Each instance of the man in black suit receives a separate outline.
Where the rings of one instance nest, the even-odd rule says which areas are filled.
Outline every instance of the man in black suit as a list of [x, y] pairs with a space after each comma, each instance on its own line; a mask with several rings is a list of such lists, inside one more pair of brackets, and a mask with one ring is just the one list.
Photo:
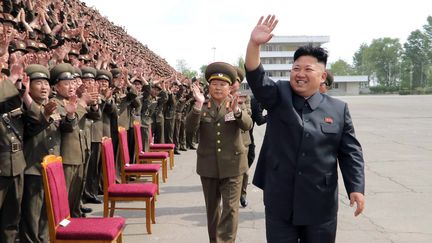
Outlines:
[[338, 163], [342, 173], [345, 186], [352, 206], [356, 205], [355, 217], [364, 210], [364, 191], [365, 185], [363, 156], [361, 146], [355, 136], [353, 124], [346, 103], [319, 92], [319, 86], [326, 78], [325, 68], [328, 54], [324, 49], [310, 45], [299, 48], [295, 53], [289, 82], [274, 82], [267, 77], [260, 62], [260, 45], [267, 43], [272, 38], [272, 32], [278, 22], [274, 16], [268, 16], [263, 22], [263, 16], [252, 32], [248, 45], [245, 64], [248, 82], [256, 98], [268, 112], [266, 132], [257, 165], [253, 183], [263, 190], [266, 215], [267, 242], [334, 242], [336, 233], [338, 202], [338, 181], [337, 169]]

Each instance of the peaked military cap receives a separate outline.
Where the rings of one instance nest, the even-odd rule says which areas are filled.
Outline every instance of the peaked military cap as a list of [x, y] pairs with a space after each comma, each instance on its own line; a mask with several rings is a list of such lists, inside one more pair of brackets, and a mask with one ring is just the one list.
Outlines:
[[75, 79], [74, 75], [75, 71], [73, 66], [68, 63], [60, 63], [62, 64], [58, 64], [51, 69], [50, 74], [51, 77], [50, 82], [51, 80], [50, 84], [53, 85], [57, 84], [59, 81], [64, 80], [73, 80]]
[[117, 78], [120, 77], [121, 73], [121, 69], [117, 68], [115, 68], [111, 70], [112, 76], [113, 78]]
[[97, 70], [97, 74], [95, 79], [98, 80], [106, 80], [110, 82], [112, 82], [113, 75], [112, 74], [112, 73], [106, 70]]
[[40, 42], [36, 44], [38, 45], [37, 46], [40, 51], [49, 51], [49, 50], [45, 44]]
[[74, 76], [74, 77], [78, 77], [81, 78], [82, 76], [82, 72], [80, 68], [76, 67], [74, 67], [74, 74], [73, 72]]
[[208, 65], [205, 72], [205, 77], [209, 83], [213, 80], [219, 80], [228, 82], [231, 85], [235, 82], [237, 77], [237, 73], [234, 67], [231, 65], [227, 63], [223, 62], [215, 62]]
[[237, 77], [236, 79], [240, 84], [243, 80], [245, 75], [244, 71], [240, 68], [236, 66], [235, 67], [237, 73]]
[[36, 42], [34, 40], [30, 40], [30, 39], [26, 41], [26, 47], [27, 49], [31, 49], [36, 51], [40, 50], [39, 49]]
[[87, 78], [97, 79], [96, 78], [97, 74], [97, 70], [96, 69], [92, 67], [85, 66], [81, 68], [82, 76], [81, 74], [82, 79]]
[[76, 49], [71, 49], [68, 54], [69, 55], [75, 55], [73, 56], [79, 57], [80, 54], [78, 50]]
[[9, 45], [9, 50], [8, 48], [9, 53], [12, 53], [17, 51], [21, 51], [26, 53], [29, 51], [26, 49], [26, 45], [25, 42], [16, 40], [17, 41], [12, 41]]
[[32, 81], [38, 79], [45, 79], [49, 81], [50, 79], [50, 73], [48, 69], [44, 66], [37, 64], [31, 64], [26, 67], [25, 72], [29, 77], [31, 82]]

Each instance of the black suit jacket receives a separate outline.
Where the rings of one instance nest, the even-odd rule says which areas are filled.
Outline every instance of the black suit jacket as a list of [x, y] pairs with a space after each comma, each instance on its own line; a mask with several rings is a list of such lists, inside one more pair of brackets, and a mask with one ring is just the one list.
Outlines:
[[294, 94], [288, 82], [274, 82], [264, 75], [264, 68], [260, 65], [257, 69], [247, 73], [247, 80], [256, 98], [268, 112], [266, 132], [254, 176], [253, 183], [264, 191], [264, 202], [267, 212], [291, 221], [295, 225], [305, 225], [320, 224], [336, 217], [338, 206], [338, 182], [337, 168], [338, 160], [343, 177], [347, 193], [356, 192], [364, 193], [365, 182], [364, 175], [364, 164], [361, 146], [355, 136], [353, 124], [346, 103], [324, 94], [317, 92], [307, 100]]

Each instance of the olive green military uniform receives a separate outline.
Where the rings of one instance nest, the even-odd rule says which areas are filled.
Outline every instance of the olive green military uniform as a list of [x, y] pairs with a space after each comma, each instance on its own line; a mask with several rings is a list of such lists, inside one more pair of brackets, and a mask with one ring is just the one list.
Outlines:
[[[201, 110], [194, 108], [188, 115], [186, 123], [186, 130], [191, 131], [200, 130], [200, 142], [197, 151], [197, 172], [201, 177], [201, 179], [206, 206], [209, 238], [210, 242], [235, 242], [238, 224], [238, 214], [240, 194], [243, 175], [247, 168], [247, 158], [244, 145], [241, 136], [241, 130], [249, 130], [252, 126], [252, 120], [248, 114], [240, 112], [227, 120], [227, 114], [229, 113], [230, 102], [229, 98], [225, 99], [219, 107], [211, 97], [208, 102], [204, 104]], [[208, 66], [206, 72], [206, 78], [211, 82], [212, 78], [226, 81], [232, 83], [236, 76], [234, 68], [230, 65], [225, 63], [213, 63]], [[222, 211], [220, 208], [220, 203], [222, 199]]]
[[23, 150], [23, 143], [24, 127], [23, 116], [28, 116], [35, 121], [41, 122], [43, 118], [39, 110], [33, 112], [30, 110], [23, 114], [21, 107], [22, 102], [18, 91], [12, 82], [5, 80], [0, 83], [0, 241], [5, 243], [14, 242], [18, 234], [18, 230], [21, 212], [21, 205], [24, 183], [24, 170], [26, 166]]
[[168, 94], [168, 99], [164, 107], [164, 138], [165, 138], [164, 142], [167, 143], [173, 144], [174, 142], [174, 132], [175, 120], [176, 108], [178, 104], [178, 99], [180, 98], [176, 96], [178, 95], [170, 92]]
[[[60, 123], [66, 121], [61, 121], [59, 115], [53, 114], [49, 120], [43, 119], [42, 127], [38, 127], [34, 120], [30, 119], [25, 119], [26, 125], [24, 140], [24, 153], [26, 161], [26, 167], [24, 173], [24, 190], [21, 208], [22, 212], [20, 226], [20, 242], [48, 242], [48, 224], [46, 211], [42, 177], [41, 170], [41, 164], [43, 157], [49, 154], [60, 155], [60, 144], [61, 138], [60, 127]], [[34, 64], [28, 66], [25, 71], [29, 77], [31, 82], [38, 79], [42, 79], [49, 80], [50, 76], [48, 69], [40, 65]], [[31, 110], [41, 110], [42, 113], [45, 105], [34, 100], [31, 104]], [[70, 122], [68, 125], [71, 126]]]
[[[68, 192], [69, 205], [72, 217], [81, 217], [80, 204], [83, 187], [84, 165], [86, 158], [86, 150], [88, 146], [86, 138], [86, 119], [88, 110], [79, 104], [72, 122], [74, 124], [72, 130], [62, 130], [60, 152], [63, 159], [63, 164]], [[64, 63], [55, 66], [51, 71], [51, 82], [55, 84], [60, 81], [57, 77], [64, 76], [63, 80], [72, 80], [74, 79], [72, 74], [74, 71], [73, 67], [68, 64]], [[68, 120], [66, 111], [64, 107], [65, 98], [59, 95], [52, 99], [57, 105], [57, 109], [61, 117]], [[96, 116], [98, 116], [99, 112], [90, 110]]]
[[143, 146], [143, 151], [149, 151], [150, 146], [149, 143], [149, 130], [152, 125], [152, 117], [154, 112], [157, 105], [157, 101], [151, 97], [150, 93], [151, 91], [151, 85], [149, 84], [143, 86], [142, 98], [141, 99], [142, 103], [141, 114], [141, 130]]
[[155, 110], [153, 114], [152, 129], [154, 141], [154, 143], [165, 143], [164, 134], [164, 120], [163, 107], [166, 102], [167, 102], [168, 98], [168, 94], [165, 90], [161, 90], [157, 98], [156, 97], [157, 103]]

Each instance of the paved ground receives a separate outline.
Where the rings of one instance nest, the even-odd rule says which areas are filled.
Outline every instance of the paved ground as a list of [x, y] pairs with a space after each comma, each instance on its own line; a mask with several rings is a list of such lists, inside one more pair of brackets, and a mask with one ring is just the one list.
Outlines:
[[[363, 146], [366, 163], [366, 209], [363, 215], [354, 218], [353, 209], [349, 207], [342, 181], [340, 179], [340, 203], [337, 242], [350, 242], [354, 243], [375, 242], [432, 242], [432, 96], [356, 96], [358, 97], [339, 97], [348, 102], [358, 137]], [[158, 199], [156, 213], [157, 223], [153, 225], [153, 234], [147, 235], [145, 228], [144, 211], [119, 211], [115, 214], [128, 218], [124, 236], [124, 242], [136, 242], [199, 243], [208, 242], [204, 202], [199, 178], [195, 172], [195, 151], [187, 151], [176, 157], [176, 166], [173, 171], [169, 171], [169, 177], [167, 183], [161, 185], [161, 194]], [[240, 210], [240, 219], [237, 242], [265, 242], [264, 214], [261, 191], [250, 184], [248, 188], [249, 207]], [[254, 130], [258, 149], [262, 141], [265, 125]], [[94, 215], [102, 216], [102, 207], [98, 205], [91, 205], [95, 210]]]

